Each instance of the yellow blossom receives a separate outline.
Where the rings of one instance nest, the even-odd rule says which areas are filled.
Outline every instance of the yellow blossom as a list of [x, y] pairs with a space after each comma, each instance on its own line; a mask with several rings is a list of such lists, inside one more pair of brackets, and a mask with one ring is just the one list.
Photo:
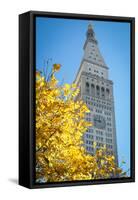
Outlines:
[[53, 71], [55, 72], [60, 70], [61, 65], [59, 64], [53, 64]]

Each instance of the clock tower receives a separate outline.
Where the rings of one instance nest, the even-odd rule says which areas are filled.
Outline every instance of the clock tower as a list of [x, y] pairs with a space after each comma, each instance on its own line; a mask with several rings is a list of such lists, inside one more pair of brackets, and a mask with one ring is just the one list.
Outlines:
[[86, 120], [92, 122], [93, 126], [88, 129], [84, 136], [84, 145], [88, 153], [93, 154], [95, 153], [95, 148], [93, 148], [93, 143], [96, 142], [96, 148], [103, 147], [105, 145], [115, 157], [117, 166], [118, 165], [117, 144], [115, 118], [114, 102], [113, 89], [113, 81], [109, 80], [108, 75], [108, 68], [100, 52], [93, 28], [91, 24], [89, 24], [86, 34], [86, 40], [83, 48], [84, 50], [84, 55], [81, 62], [75, 81], [74, 81], [80, 89], [80, 95], [76, 98], [81, 98], [87, 105], [90, 110], [90, 113], [87, 113]]

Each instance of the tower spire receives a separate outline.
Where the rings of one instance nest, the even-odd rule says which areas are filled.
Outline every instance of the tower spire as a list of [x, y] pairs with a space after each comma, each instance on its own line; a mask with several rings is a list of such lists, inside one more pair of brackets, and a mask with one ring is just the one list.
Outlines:
[[89, 22], [88, 27], [86, 34], [88, 40], [95, 39], [95, 35], [91, 22], [90, 24]]
[[104, 67], [104, 68], [108, 69], [104, 60], [99, 49], [98, 45], [98, 41], [96, 40], [95, 33], [93, 28], [92, 23], [89, 23], [87, 28], [86, 35], [86, 40], [83, 48], [84, 50], [84, 55], [83, 60], [86, 60], [92, 63], [96, 64], [96, 66]]

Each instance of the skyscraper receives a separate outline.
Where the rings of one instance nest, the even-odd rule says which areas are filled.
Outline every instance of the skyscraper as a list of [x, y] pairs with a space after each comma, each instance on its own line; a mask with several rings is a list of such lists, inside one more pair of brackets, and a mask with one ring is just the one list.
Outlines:
[[93, 126], [88, 129], [84, 136], [84, 145], [88, 153], [94, 154], [95, 150], [93, 147], [93, 143], [96, 142], [96, 148], [103, 147], [105, 145], [116, 158], [116, 162], [118, 165], [117, 144], [116, 134], [115, 115], [114, 105], [113, 86], [113, 81], [109, 80], [108, 75], [108, 71], [109, 69], [106, 64], [100, 52], [93, 28], [91, 24], [89, 24], [88, 29], [86, 33], [86, 40], [83, 47], [84, 51], [84, 55], [81, 62], [76, 78], [74, 82], [77, 84], [80, 89], [80, 93], [78, 97], [82, 99], [86, 103], [90, 110], [86, 117], [86, 120], [92, 122]]

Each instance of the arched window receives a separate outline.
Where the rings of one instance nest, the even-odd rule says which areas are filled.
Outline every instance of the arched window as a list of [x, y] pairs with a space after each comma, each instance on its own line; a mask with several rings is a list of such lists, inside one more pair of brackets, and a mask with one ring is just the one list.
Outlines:
[[100, 88], [97, 84], [96, 89], [96, 96], [99, 97], [100, 97]]
[[95, 88], [94, 84], [91, 84], [91, 92], [92, 96], [95, 96]]
[[110, 92], [108, 88], [106, 90], [106, 98], [109, 98]]
[[86, 93], [90, 94], [89, 93], [90, 91], [89, 87], [89, 83], [87, 81], [86, 83]]
[[103, 86], [101, 89], [101, 97], [105, 98], [105, 90]]

